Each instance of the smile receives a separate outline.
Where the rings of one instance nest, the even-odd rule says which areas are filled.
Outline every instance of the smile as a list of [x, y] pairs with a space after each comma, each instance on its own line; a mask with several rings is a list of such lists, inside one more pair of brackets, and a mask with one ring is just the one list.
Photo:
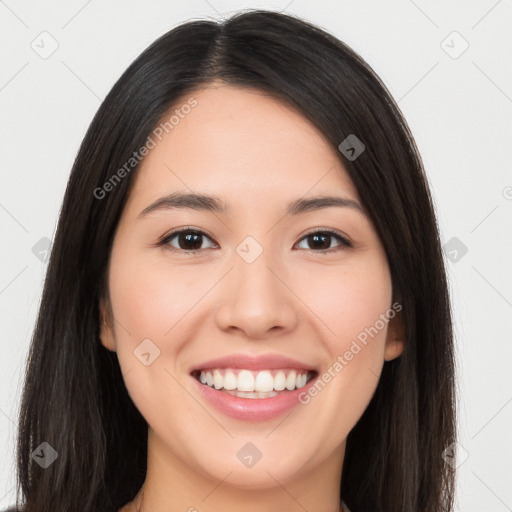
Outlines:
[[255, 370], [223, 368], [204, 370], [194, 372], [194, 377], [199, 380], [202, 384], [237, 397], [253, 399], [264, 399], [278, 396], [279, 392], [291, 391], [302, 388], [315, 376], [313, 371], [289, 369], [274, 369], [255, 371]]
[[208, 409], [212, 408], [235, 419], [246, 421], [265, 421], [282, 415], [300, 404], [298, 396], [313, 384], [319, 373], [315, 367], [294, 359], [275, 354], [270, 354], [257, 356], [245, 354], [234, 354], [229, 356], [208, 361], [191, 368], [189, 371], [200, 398]]

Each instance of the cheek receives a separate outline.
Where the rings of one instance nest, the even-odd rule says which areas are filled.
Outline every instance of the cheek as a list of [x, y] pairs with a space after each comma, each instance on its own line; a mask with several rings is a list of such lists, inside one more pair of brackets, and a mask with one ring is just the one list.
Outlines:
[[379, 255], [372, 252], [364, 257], [351, 259], [346, 265], [337, 267], [331, 266], [317, 269], [314, 275], [314, 279], [309, 279], [296, 288], [306, 304], [318, 317], [322, 331], [326, 333], [325, 339], [329, 346], [330, 354], [339, 354], [346, 351], [354, 339], [364, 339], [364, 334], [377, 324], [378, 335], [372, 330], [374, 340], [385, 338], [387, 322], [382, 326], [381, 315], [385, 315], [391, 306], [392, 292], [391, 280], [386, 260]]
[[[176, 362], [187, 337], [184, 331], [187, 321], [179, 322], [198, 299], [191, 289], [188, 277], [184, 278], [177, 268], [152, 261], [124, 245], [119, 244], [112, 254], [109, 276], [109, 291], [115, 322], [116, 351], [128, 392], [145, 418], [151, 423], [165, 421], [172, 422], [172, 404], [182, 403], [182, 390], [173, 378], [176, 374]], [[149, 355], [144, 362], [144, 356], [147, 352]], [[185, 402], [184, 407], [191, 406]]]
[[126, 328], [135, 339], [163, 339], [173, 331], [179, 330], [179, 321], [193, 306], [197, 299], [197, 290], [198, 284], [197, 277], [179, 267], [154, 262], [151, 258], [144, 259], [136, 256], [117, 258], [113, 253], [109, 283], [111, 300], [115, 316]]
[[[319, 374], [319, 382], [314, 387], [302, 395], [301, 400], [312, 417], [325, 417], [325, 423], [317, 434], [325, 439], [326, 451], [323, 455], [327, 456], [328, 447], [336, 443], [339, 439], [340, 432], [347, 434], [362, 415], [373, 395], [377, 386], [384, 362], [384, 350], [392, 298], [392, 290], [391, 281], [386, 260], [369, 259], [338, 272], [329, 269], [324, 278], [315, 279], [314, 286], [309, 287], [308, 304], [321, 320], [320, 327], [325, 334], [322, 341], [330, 356]], [[388, 321], [381, 320], [387, 316]]]

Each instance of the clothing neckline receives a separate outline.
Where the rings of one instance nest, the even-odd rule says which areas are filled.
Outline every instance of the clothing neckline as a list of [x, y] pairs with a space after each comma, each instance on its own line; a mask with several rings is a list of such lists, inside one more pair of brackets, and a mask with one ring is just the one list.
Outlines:
[[[351, 512], [349, 508], [347, 507], [346, 503], [342, 500], [341, 502], [342, 512]], [[121, 507], [117, 512], [122, 512], [122, 509], [125, 507]], [[10, 511], [5, 511], [8, 512]]]

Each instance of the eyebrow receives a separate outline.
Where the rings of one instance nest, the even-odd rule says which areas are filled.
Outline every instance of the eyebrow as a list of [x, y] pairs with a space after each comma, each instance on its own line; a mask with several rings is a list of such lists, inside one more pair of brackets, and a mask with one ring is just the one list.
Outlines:
[[[145, 208], [137, 217], [142, 218], [156, 211], [178, 209], [190, 209], [198, 211], [207, 211], [222, 214], [226, 214], [229, 209], [226, 203], [216, 196], [202, 194], [176, 192], [157, 200]], [[367, 214], [364, 208], [355, 200], [338, 196], [330, 196], [321, 195], [313, 197], [298, 199], [288, 204], [284, 215], [299, 215], [308, 212], [331, 207], [347, 207], [356, 210], [366, 216]]]

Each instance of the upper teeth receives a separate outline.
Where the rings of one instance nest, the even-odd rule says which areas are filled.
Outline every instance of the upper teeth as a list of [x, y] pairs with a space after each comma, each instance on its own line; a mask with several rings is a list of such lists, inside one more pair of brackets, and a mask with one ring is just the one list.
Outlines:
[[269, 370], [258, 371], [223, 369], [214, 369], [200, 372], [199, 379], [202, 383], [217, 389], [264, 392], [300, 389], [307, 384], [308, 378], [308, 371], [284, 370], [271, 371]]

